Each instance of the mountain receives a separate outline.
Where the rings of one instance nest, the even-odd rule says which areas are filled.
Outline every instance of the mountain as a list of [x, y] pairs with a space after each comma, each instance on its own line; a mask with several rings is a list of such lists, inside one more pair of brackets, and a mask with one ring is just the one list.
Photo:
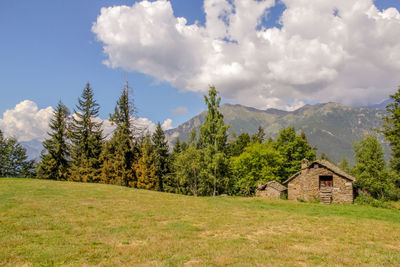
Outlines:
[[382, 103], [366, 106], [365, 107], [365, 108], [376, 109], [386, 110], [386, 106], [393, 103], [393, 99], [387, 99], [381, 102]]
[[[382, 117], [386, 111], [375, 108], [367, 108], [351, 107], [336, 103], [324, 103], [326, 104], [306, 105], [294, 111], [285, 111], [273, 109], [260, 110], [240, 105], [223, 104], [220, 108], [220, 110], [224, 116], [224, 122], [231, 125], [230, 132], [234, 131], [238, 135], [244, 132], [251, 134], [255, 133], [260, 125], [262, 126], [267, 136], [276, 137], [281, 129], [290, 126], [295, 126], [297, 131], [303, 130], [305, 132], [309, 142], [316, 147], [318, 153], [325, 152], [332, 161], [339, 162], [344, 156], [348, 158], [350, 162], [354, 162], [353, 143], [359, 140], [367, 133], [376, 133], [374, 129], [379, 128], [382, 123]], [[192, 127], [198, 129], [204, 121], [206, 112], [205, 111], [174, 129], [165, 132], [169, 140], [173, 145], [178, 137], [182, 141], [188, 141]], [[385, 143], [384, 145], [387, 158], [389, 154], [389, 147]], [[379, 139], [383, 141], [383, 136], [379, 135]]]

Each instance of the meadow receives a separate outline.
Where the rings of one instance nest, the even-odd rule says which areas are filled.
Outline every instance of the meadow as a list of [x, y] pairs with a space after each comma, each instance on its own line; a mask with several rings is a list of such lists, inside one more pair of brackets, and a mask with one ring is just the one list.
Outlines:
[[45, 180], [2, 178], [0, 182], [0, 266], [196, 266], [256, 266], [359, 265], [400, 266], [400, 210], [351, 205], [323, 205], [315, 203], [300, 203], [283, 200], [269, 200], [257, 198], [227, 197], [194, 197], [134, 189], [111, 185], [49, 181]]

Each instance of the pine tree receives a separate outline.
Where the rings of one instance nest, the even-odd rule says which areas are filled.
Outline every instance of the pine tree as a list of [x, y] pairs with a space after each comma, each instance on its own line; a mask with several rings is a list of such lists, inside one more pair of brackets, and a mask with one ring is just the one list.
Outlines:
[[69, 160], [70, 152], [68, 142], [68, 131], [67, 133], [69, 110], [60, 100], [53, 114], [53, 118], [51, 119], [49, 124], [50, 130], [48, 133], [49, 138], [42, 143], [44, 148], [41, 154], [41, 161], [38, 166], [37, 173], [40, 178], [62, 180], [66, 180], [70, 176], [68, 171], [70, 163]]
[[76, 181], [89, 182], [98, 182], [100, 178], [102, 164], [101, 163], [100, 156], [103, 144], [102, 123], [100, 122], [96, 122], [95, 119], [98, 115], [99, 111], [99, 106], [94, 99], [93, 92], [89, 83], [87, 83], [80, 98], [78, 98], [78, 103], [76, 106], [70, 127], [72, 163], [71, 170], [71, 179]]
[[220, 114], [219, 107], [221, 98], [216, 96], [218, 93], [215, 87], [211, 86], [207, 96], [204, 96], [208, 109], [204, 123], [200, 128], [200, 144], [204, 151], [204, 158], [207, 171], [207, 179], [203, 180], [202, 190], [207, 194], [211, 194], [216, 197], [218, 187], [226, 187], [227, 181], [227, 172], [228, 160], [226, 154], [227, 131], [230, 127], [228, 125], [224, 125], [222, 112]]
[[112, 137], [105, 145], [101, 155], [101, 159], [103, 162], [101, 181], [105, 183], [118, 184], [135, 187], [136, 185], [136, 178], [134, 170], [134, 164], [137, 157], [137, 149], [133, 134], [134, 130], [132, 120], [135, 108], [133, 103], [129, 97], [129, 86], [127, 82], [120, 97], [118, 100], [113, 114], [110, 114], [110, 121], [115, 127]]
[[263, 143], [265, 138], [265, 133], [262, 127], [260, 126], [259, 126], [256, 134], [255, 134], [251, 137], [251, 141], [254, 143]]
[[26, 153], [26, 149], [19, 144], [16, 139], [12, 138], [5, 138], [1, 130], [0, 131], [0, 177], [34, 177], [35, 175], [34, 169], [35, 161], [33, 160], [28, 160]]
[[388, 172], [386, 168], [386, 163], [385, 163], [383, 150], [381, 145], [378, 141], [376, 135], [366, 135], [365, 138], [354, 144], [354, 149], [356, 161], [356, 165], [352, 168], [352, 174], [357, 177], [356, 186], [360, 188], [368, 191], [375, 197], [380, 198], [384, 196], [386, 189], [390, 182], [387, 178], [388, 178]]
[[351, 168], [350, 169], [350, 164], [346, 157], [343, 157], [341, 161], [339, 162], [338, 167], [344, 171], [348, 173], [349, 173]]
[[395, 170], [400, 176], [400, 86], [398, 90], [395, 94], [389, 96], [393, 101], [393, 103], [388, 105], [386, 109], [388, 115], [383, 117], [384, 123], [380, 132], [384, 134], [386, 139], [390, 143], [392, 151], [392, 157], [390, 161], [390, 164], [393, 170]]
[[156, 169], [156, 175], [158, 179], [159, 190], [163, 192], [163, 182], [166, 175], [169, 171], [169, 170], [168, 162], [169, 158], [168, 150], [169, 152], [168, 143], [166, 140], [164, 132], [162, 129], [161, 124], [158, 122], [156, 129], [152, 136], [152, 140], [154, 145], [154, 157]]
[[147, 134], [140, 146], [140, 156], [137, 163], [135, 165], [135, 169], [137, 177], [137, 188], [142, 189], [146, 189], [159, 190], [159, 179], [157, 176], [157, 168], [154, 148], [151, 142], [150, 134]]

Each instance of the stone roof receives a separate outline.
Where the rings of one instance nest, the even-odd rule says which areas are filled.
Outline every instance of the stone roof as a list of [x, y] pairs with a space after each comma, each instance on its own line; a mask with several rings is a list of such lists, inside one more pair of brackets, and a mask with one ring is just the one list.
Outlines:
[[324, 160], [316, 160], [308, 164], [308, 166], [304, 168], [302, 168], [302, 170], [296, 173], [285, 181], [283, 183], [285, 184], [289, 182], [295, 178], [302, 173], [303, 170], [306, 169], [310, 168], [314, 163], [316, 163], [324, 167], [338, 175], [346, 179], [354, 182], [356, 179], [352, 176], [348, 174], [332, 163], [328, 161]]
[[272, 181], [270, 181], [265, 184], [261, 185], [256, 189], [259, 190], [265, 190], [266, 187], [270, 187], [276, 189], [278, 191], [283, 191], [287, 190], [287, 187], [284, 186], [278, 182], [274, 180]]

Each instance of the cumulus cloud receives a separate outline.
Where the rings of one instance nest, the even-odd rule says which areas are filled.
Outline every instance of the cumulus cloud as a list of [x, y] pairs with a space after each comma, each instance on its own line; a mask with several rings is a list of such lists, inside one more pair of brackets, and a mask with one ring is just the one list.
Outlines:
[[13, 109], [7, 110], [3, 113], [3, 118], [0, 118], [0, 129], [4, 132], [5, 136], [10, 137], [15, 137], [18, 141], [25, 142], [33, 140], [38, 140], [42, 141], [45, 137], [48, 130], [48, 123], [54, 111], [52, 107], [48, 107], [43, 109], [39, 109], [37, 105], [32, 101], [28, 100], [24, 100], [15, 106]]
[[181, 106], [179, 107], [178, 107], [175, 109], [171, 110], [171, 113], [177, 115], [184, 115], [189, 113], [187, 107]]
[[[47, 138], [47, 133], [49, 130], [49, 122], [53, 115], [54, 110], [51, 106], [40, 110], [35, 102], [28, 100], [24, 100], [15, 106], [13, 109], [7, 110], [3, 113], [3, 118], [0, 118], [0, 129], [6, 137], [14, 137], [20, 142], [28, 142], [34, 140], [42, 141]], [[156, 124], [147, 118], [137, 118], [132, 120], [136, 128], [142, 133], [148, 132], [153, 133], [156, 128]], [[98, 122], [102, 122], [103, 133], [106, 138], [110, 138], [115, 128], [115, 126], [107, 119], [104, 120], [96, 116], [94, 120]], [[162, 129], [167, 130], [172, 128], [172, 119], [167, 119], [162, 124]]]
[[204, 0], [204, 7], [206, 22], [204, 26], [197, 24], [188, 24], [184, 17], [175, 17], [170, 2], [165, 0], [148, 1], [144, 0], [129, 6], [118, 6], [103, 8], [92, 28], [93, 32], [104, 45], [104, 51], [108, 58], [105, 62], [108, 66], [148, 74], [161, 81], [165, 81], [183, 90], [202, 92], [207, 91], [209, 83], [215, 85], [223, 97], [234, 102], [261, 108], [273, 107], [290, 109], [303, 102], [312, 101], [320, 102], [337, 101], [346, 104], [361, 104], [380, 101], [393, 91], [399, 82], [397, 78], [400, 68], [400, 15], [397, 9], [391, 8], [381, 11], [377, 9], [372, 0], [340, 0], [330, 1], [280, 0], [287, 6], [280, 19], [281, 28], [265, 28], [262, 24], [263, 18], [268, 17], [268, 12], [275, 4], [275, 0]]

